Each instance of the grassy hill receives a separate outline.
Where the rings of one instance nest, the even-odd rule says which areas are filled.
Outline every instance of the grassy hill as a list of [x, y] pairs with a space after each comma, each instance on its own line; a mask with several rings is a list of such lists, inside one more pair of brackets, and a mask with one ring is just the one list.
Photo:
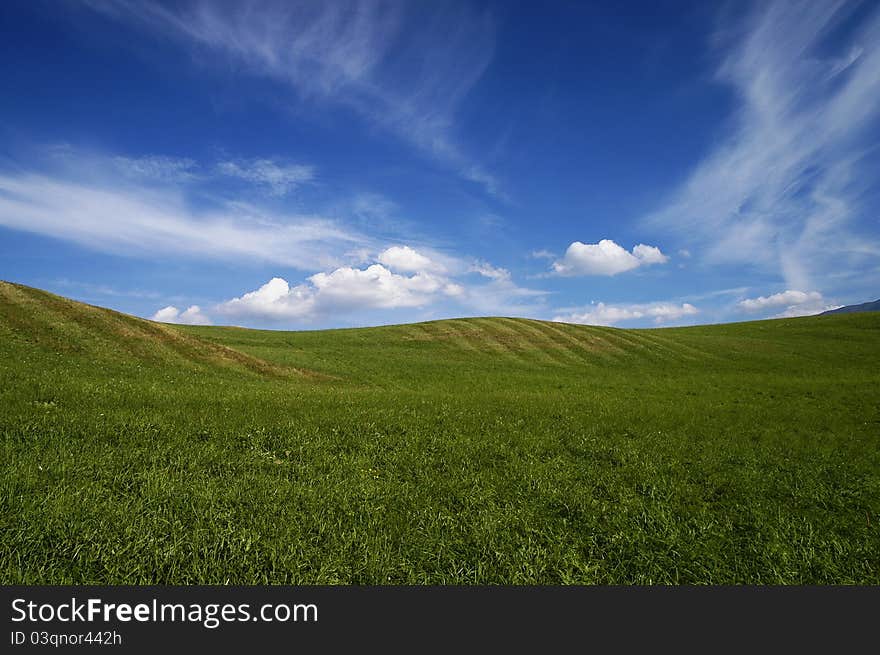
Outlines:
[[20, 286], [0, 282], [0, 505], [0, 583], [501, 583], [880, 583], [880, 312], [659, 330], [620, 330], [505, 318], [462, 319], [377, 328], [294, 332], [161, 325]]

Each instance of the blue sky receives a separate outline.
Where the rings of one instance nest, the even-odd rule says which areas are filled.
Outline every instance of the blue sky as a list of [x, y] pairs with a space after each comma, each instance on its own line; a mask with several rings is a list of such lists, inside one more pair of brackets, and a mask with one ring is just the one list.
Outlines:
[[628, 327], [683, 325], [809, 314], [880, 297], [880, 6], [873, 2], [648, 3], [378, 2], [13, 2], [0, 5], [0, 277], [156, 320], [297, 329], [387, 324], [459, 316], [502, 315]]

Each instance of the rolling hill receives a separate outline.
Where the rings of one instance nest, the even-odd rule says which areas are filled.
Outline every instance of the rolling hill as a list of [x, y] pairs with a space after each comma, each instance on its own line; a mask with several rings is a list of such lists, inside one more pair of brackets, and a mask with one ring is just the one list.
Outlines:
[[623, 330], [508, 318], [472, 318], [373, 328], [291, 332], [157, 324], [22, 286], [0, 282], [0, 433], [2, 437], [0, 582], [12, 583], [430, 584], [880, 583], [880, 402], [880, 312], [669, 329]]

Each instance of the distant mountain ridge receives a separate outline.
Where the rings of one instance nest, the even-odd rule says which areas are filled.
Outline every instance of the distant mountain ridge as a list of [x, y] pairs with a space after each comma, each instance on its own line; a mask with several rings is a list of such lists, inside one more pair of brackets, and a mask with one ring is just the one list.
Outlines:
[[855, 305], [846, 306], [824, 312], [820, 315], [863, 312], [874, 311], [880, 311], [880, 299], [873, 301]]

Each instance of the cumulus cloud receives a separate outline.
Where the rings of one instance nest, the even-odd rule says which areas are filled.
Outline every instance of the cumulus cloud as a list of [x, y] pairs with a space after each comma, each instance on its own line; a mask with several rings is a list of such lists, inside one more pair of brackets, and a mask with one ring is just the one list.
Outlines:
[[314, 179], [314, 170], [312, 166], [297, 164], [280, 164], [270, 159], [254, 159], [252, 160], [234, 160], [224, 161], [217, 164], [217, 171], [222, 175], [239, 178], [253, 183], [266, 189], [272, 196], [283, 196], [302, 184]]
[[[533, 314], [546, 292], [522, 288], [513, 282], [509, 271], [479, 260], [468, 267], [463, 261], [450, 258], [446, 259], [432, 251], [421, 251], [408, 246], [392, 246], [381, 251], [376, 258], [377, 262], [364, 267], [345, 266], [311, 275], [303, 283], [293, 286], [281, 277], [274, 278], [259, 288], [221, 303], [214, 308], [215, 313], [246, 320], [292, 321], [306, 323], [359, 311], [409, 309], [425, 309], [449, 302], [458, 307], [484, 314]], [[476, 284], [467, 276], [476, 273], [489, 281]]]
[[212, 323], [209, 317], [204, 314], [201, 308], [197, 305], [192, 305], [182, 312], [176, 306], [167, 306], [157, 311], [151, 318], [151, 320], [159, 322], [193, 325], [211, 325]]
[[297, 319], [309, 317], [314, 313], [315, 303], [315, 290], [304, 284], [291, 288], [288, 282], [282, 278], [275, 277], [257, 289], [226, 301], [215, 308], [218, 313], [235, 317], [248, 317], [272, 320], [287, 319]]
[[633, 249], [633, 255], [639, 260], [642, 265], [658, 264], [662, 264], [667, 262], [669, 258], [665, 255], [656, 247], [643, 244], [638, 244]]
[[822, 294], [816, 291], [807, 292], [796, 290], [787, 290], [772, 295], [746, 299], [739, 302], [738, 307], [743, 311], [751, 313], [767, 312], [781, 308], [786, 308], [781, 312], [774, 316], [780, 318], [814, 315], [840, 306], [827, 303]]
[[408, 246], [392, 246], [378, 255], [378, 262], [394, 270], [403, 272], [442, 271], [443, 267], [426, 256]]
[[427, 303], [433, 294], [444, 291], [448, 281], [441, 277], [422, 272], [409, 276], [394, 273], [380, 264], [374, 264], [363, 270], [349, 267], [340, 268], [330, 273], [319, 273], [309, 278], [323, 302], [344, 308], [355, 307], [388, 308], [421, 306]]
[[214, 309], [219, 313], [230, 316], [275, 320], [289, 319], [298, 320], [310, 320], [318, 316], [332, 314], [343, 314], [360, 309], [389, 309], [422, 307], [442, 297], [457, 297], [463, 292], [462, 287], [441, 276], [423, 272], [407, 275], [396, 274], [381, 264], [374, 264], [364, 269], [343, 266], [328, 273], [323, 272], [310, 276], [307, 282], [293, 287], [283, 278], [274, 278], [256, 290], [220, 304]]
[[564, 315], [553, 317], [554, 321], [594, 325], [610, 326], [622, 322], [648, 318], [653, 320], [655, 324], [660, 324], [687, 316], [698, 314], [699, 310], [694, 305], [687, 303], [677, 303], [661, 302], [642, 304], [607, 304], [600, 302], [590, 306], [583, 311], [577, 311]]
[[554, 262], [553, 267], [555, 273], [562, 276], [599, 275], [611, 276], [643, 266], [665, 263], [669, 259], [657, 247], [640, 244], [636, 245], [630, 253], [610, 239], [604, 239], [595, 244], [586, 244], [576, 241], [569, 246], [563, 258]]

